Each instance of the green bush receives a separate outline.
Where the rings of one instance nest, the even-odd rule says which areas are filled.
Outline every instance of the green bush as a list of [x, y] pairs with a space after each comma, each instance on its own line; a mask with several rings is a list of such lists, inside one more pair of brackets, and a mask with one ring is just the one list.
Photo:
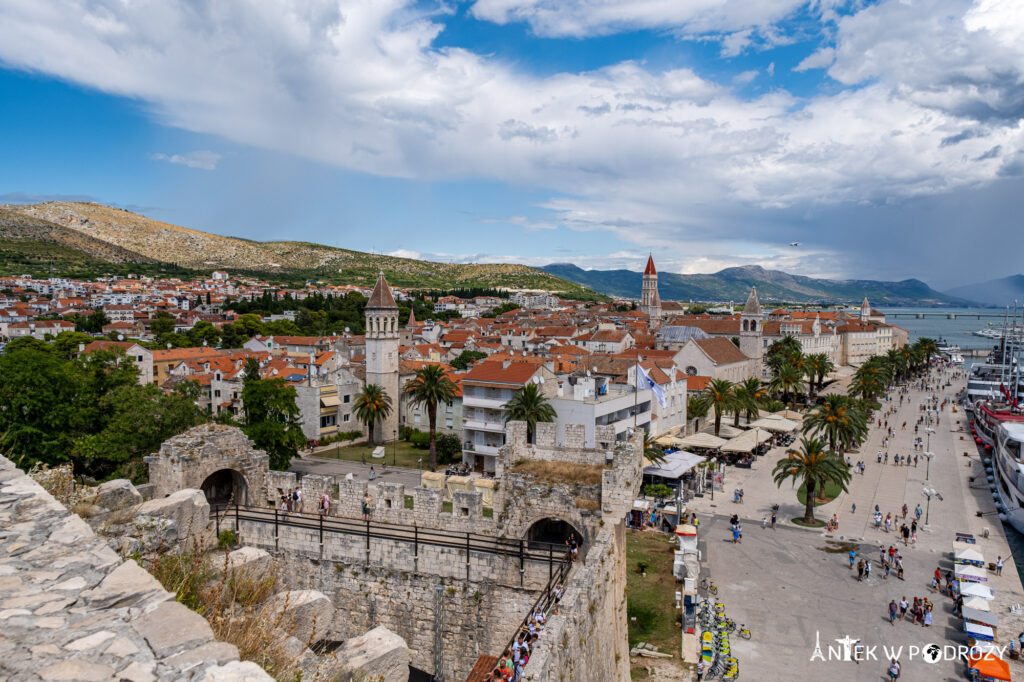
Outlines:
[[429, 449], [429, 434], [416, 430], [411, 436], [409, 440], [415, 449]]
[[405, 441], [409, 441], [412, 435], [416, 430], [409, 426], [403, 426], [400, 430], [400, 439]]
[[660, 500], [674, 496], [674, 491], [669, 486], [662, 484], [652, 484], [644, 487], [644, 493], [646, 496], [655, 498]]
[[237, 537], [236, 532], [232, 529], [221, 530], [218, 536], [218, 544], [217, 542], [218, 549], [223, 549], [234, 546], [237, 542]]
[[444, 464], [450, 464], [460, 461], [462, 452], [461, 441], [458, 435], [452, 434], [441, 434], [437, 436], [436, 445], [437, 455], [439, 463]]

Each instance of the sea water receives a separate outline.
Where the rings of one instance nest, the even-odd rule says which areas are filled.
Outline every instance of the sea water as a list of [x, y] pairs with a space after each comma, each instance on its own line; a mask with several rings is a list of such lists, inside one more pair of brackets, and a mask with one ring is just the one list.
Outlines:
[[[940, 339], [951, 345], [958, 345], [962, 348], [991, 348], [997, 341], [973, 335], [973, 332], [988, 327], [990, 321], [995, 326], [1001, 326], [1004, 321], [1000, 318], [975, 318], [963, 317], [971, 314], [1000, 312], [993, 309], [982, 309], [960, 308], [952, 309], [940, 308], [887, 308], [879, 310], [887, 315], [887, 323], [900, 327], [908, 331], [910, 343], [924, 336], [936, 340]], [[1003, 523], [1010, 548], [1019, 573], [1024, 578], [1024, 536], [1010, 525]], [[943, 316], [912, 317], [892, 316], [892, 313], [929, 313], [956, 314], [958, 319], [949, 319]], [[981, 362], [982, 358], [965, 357], [965, 367], [969, 367], [974, 362]]]

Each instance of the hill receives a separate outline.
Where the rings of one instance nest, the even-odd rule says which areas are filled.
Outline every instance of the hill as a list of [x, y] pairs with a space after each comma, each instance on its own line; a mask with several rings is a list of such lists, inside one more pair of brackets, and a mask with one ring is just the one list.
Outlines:
[[1019, 274], [1006, 277], [958, 287], [948, 290], [945, 294], [977, 301], [982, 304], [1001, 307], [1012, 305], [1016, 302], [1024, 302], [1024, 275]]
[[[937, 292], [920, 280], [912, 279], [895, 282], [864, 280], [828, 280], [789, 274], [781, 271], [767, 270], [758, 266], [746, 266], [725, 269], [712, 274], [693, 274], [659, 273], [659, 293], [664, 300], [721, 301], [744, 302], [752, 285], [756, 285], [761, 301], [805, 303], [858, 303], [866, 296], [874, 306], [897, 306], [966, 305], [969, 301]], [[540, 269], [609, 295], [635, 298], [640, 295], [641, 274], [628, 270], [583, 270], [572, 264], [559, 263], [544, 266]]]
[[204, 272], [219, 269], [265, 277], [274, 281], [298, 281], [310, 279], [371, 285], [381, 269], [394, 286], [437, 288], [470, 287], [498, 287], [555, 291], [578, 297], [595, 297], [582, 286], [528, 266], [512, 264], [446, 264], [380, 255], [298, 241], [261, 242], [213, 234], [165, 223], [122, 209], [92, 203], [50, 202], [41, 204], [0, 206], [0, 269], [16, 275], [27, 260], [36, 264], [54, 261], [55, 272], [68, 273], [94, 269], [94, 275], [113, 270], [113, 265], [130, 264], [136, 272]]

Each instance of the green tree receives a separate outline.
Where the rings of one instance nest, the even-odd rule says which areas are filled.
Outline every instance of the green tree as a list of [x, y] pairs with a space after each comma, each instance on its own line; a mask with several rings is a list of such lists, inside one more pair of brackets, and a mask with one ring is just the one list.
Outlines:
[[867, 416], [856, 407], [855, 401], [847, 396], [831, 395], [825, 397], [824, 402], [805, 416], [802, 428], [804, 433], [813, 437], [823, 437], [829, 445], [829, 449], [841, 453], [861, 442], [868, 434]]
[[715, 436], [719, 436], [722, 413], [733, 408], [733, 383], [723, 379], [712, 379], [703, 392], [703, 399], [707, 404], [709, 409], [714, 411], [714, 432]]
[[234, 324], [229, 323], [222, 326], [220, 330], [221, 334], [220, 343], [222, 348], [234, 349], [239, 348], [249, 339], [241, 333]]
[[204, 345], [211, 347], [216, 347], [221, 337], [220, 331], [211, 323], [205, 320], [201, 320], [196, 322], [192, 328], [187, 333], [188, 340], [190, 345], [196, 347]]
[[775, 372], [782, 366], [786, 364], [794, 364], [794, 359], [802, 353], [802, 346], [799, 341], [795, 337], [787, 335], [778, 341], [772, 343], [765, 355], [765, 364]]
[[674, 496], [675, 492], [671, 487], [663, 484], [652, 484], [644, 486], [644, 492], [645, 496], [654, 498], [659, 501]]
[[282, 336], [297, 336], [302, 334], [302, 331], [296, 323], [286, 319], [264, 323], [263, 328], [263, 333], [267, 335]]
[[520, 421], [527, 423], [527, 440], [532, 443], [537, 423], [544, 423], [553, 422], [557, 416], [554, 408], [540, 390], [537, 384], [530, 382], [513, 393], [509, 401], [503, 406], [507, 413], [505, 422]]
[[664, 449], [653, 441], [649, 432], [645, 430], [644, 433], [644, 457], [653, 463], [663, 463], [666, 459]]
[[387, 419], [392, 410], [392, 399], [381, 386], [374, 384], [367, 384], [357, 396], [353, 406], [357, 418], [367, 427], [369, 447], [373, 447], [375, 443], [374, 431], [376, 425]]
[[451, 464], [461, 460], [462, 445], [459, 436], [455, 434], [440, 434], [437, 438], [436, 444], [438, 461], [441, 464]]
[[506, 302], [491, 310], [485, 317], [496, 317], [504, 313], [520, 309], [520, 305], [510, 302]]
[[738, 427], [740, 413], [744, 411], [748, 423], [758, 418], [760, 409], [767, 395], [767, 391], [763, 388], [762, 383], [757, 377], [751, 377], [734, 387], [733, 391], [735, 420], [733, 425]]
[[775, 393], [782, 396], [783, 402], [789, 404], [789, 396], [791, 391], [795, 392], [802, 382], [803, 374], [801, 370], [790, 364], [785, 364], [780, 366], [769, 384], [770, 389]]
[[24, 350], [36, 350], [48, 353], [53, 353], [53, 349], [50, 344], [42, 340], [29, 336], [18, 337], [12, 340], [6, 345], [5, 352], [11, 354]]
[[101, 308], [96, 308], [82, 321], [80, 331], [93, 334], [101, 334], [103, 326], [110, 324], [110, 321]]
[[246, 363], [242, 395], [244, 414], [244, 423], [242, 429], [258, 448], [268, 453], [271, 469], [286, 470], [292, 458], [298, 455], [298, 449], [306, 443], [299, 420], [300, 411], [296, 404], [296, 388], [287, 385], [283, 379], [259, 379], [258, 363], [251, 357]]
[[263, 334], [263, 323], [259, 316], [253, 313], [247, 313], [239, 316], [234, 322], [234, 326], [238, 333], [248, 338]]
[[476, 361], [487, 357], [486, 353], [480, 351], [464, 350], [451, 362], [451, 366], [458, 370], [465, 370], [468, 366]]
[[450, 406], [457, 394], [458, 389], [454, 382], [449, 378], [445, 370], [441, 365], [433, 364], [428, 364], [417, 370], [414, 378], [406, 383], [404, 390], [410, 405], [420, 405], [426, 408], [428, 417], [430, 446], [429, 464], [432, 471], [437, 467], [436, 430], [437, 408], [440, 402]]
[[702, 394], [689, 396], [687, 403], [687, 419], [694, 419], [694, 431], [700, 418], [705, 417], [710, 409], [710, 405]]
[[807, 369], [812, 372], [811, 379], [811, 389], [810, 393], [812, 398], [823, 385], [824, 377], [835, 369], [834, 362], [825, 354], [814, 354], [807, 357]]
[[54, 355], [48, 348], [44, 350], [34, 347], [14, 347], [13, 341], [5, 353], [0, 354], [0, 451], [25, 469], [37, 462], [54, 465], [69, 461], [69, 448], [72, 425], [75, 421], [75, 404], [80, 391], [70, 373], [71, 364]]
[[63, 358], [68, 359], [78, 354], [80, 344], [88, 344], [93, 341], [93, 338], [87, 334], [75, 331], [65, 331], [57, 334], [51, 345], [53, 352]]
[[795, 487], [798, 480], [805, 486], [805, 509], [803, 521], [808, 524], [814, 524], [814, 501], [817, 491], [824, 490], [826, 485], [830, 482], [840, 486], [843, 491], [848, 491], [847, 487], [851, 477], [849, 468], [842, 459], [830, 450], [826, 450], [823, 442], [817, 439], [802, 438], [799, 450], [791, 449], [786, 452], [787, 456], [777, 462], [773, 470], [773, 480], [779, 488], [785, 480], [792, 478]]
[[175, 331], [176, 319], [170, 314], [164, 311], [159, 311], [150, 318], [149, 325], [150, 332], [160, 343], [164, 343], [160, 338]]

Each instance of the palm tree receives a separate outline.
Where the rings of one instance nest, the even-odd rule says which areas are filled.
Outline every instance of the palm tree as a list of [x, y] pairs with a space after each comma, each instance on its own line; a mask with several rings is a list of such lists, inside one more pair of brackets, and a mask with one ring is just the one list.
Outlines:
[[665, 453], [662, 447], [654, 443], [649, 432], [645, 430], [644, 433], [644, 457], [653, 463], [661, 463], [666, 461]]
[[554, 408], [548, 401], [547, 397], [542, 394], [537, 384], [531, 382], [526, 384], [514, 393], [512, 397], [503, 407], [508, 413], [504, 422], [517, 421], [527, 422], [527, 442], [533, 442], [533, 436], [537, 422], [553, 422], [557, 416]]
[[793, 336], [788, 335], [770, 345], [766, 354], [765, 361], [766, 365], [772, 369], [774, 374], [781, 366], [787, 364], [793, 364], [793, 359], [802, 353], [802, 346], [799, 341]]
[[885, 361], [879, 356], [873, 356], [855, 372], [850, 388], [851, 395], [859, 395], [865, 400], [871, 400], [885, 392], [886, 388], [892, 379], [891, 369]]
[[372, 384], [367, 384], [355, 400], [354, 407], [357, 418], [368, 427], [368, 443], [371, 448], [375, 445], [374, 433], [375, 425], [387, 419], [392, 410], [392, 400], [380, 385]]
[[735, 415], [734, 426], [738, 426], [740, 413], [745, 411], [745, 415], [748, 423], [758, 418], [760, 407], [767, 394], [758, 378], [750, 377], [742, 383], [735, 386], [733, 390], [734, 398], [734, 409]]
[[811, 355], [808, 362], [814, 367], [816, 377], [815, 381], [816, 385], [816, 391], [820, 391], [825, 377], [835, 369], [835, 365], [828, 355], [823, 353]]
[[695, 420], [694, 429], [696, 432], [696, 426], [700, 419], [706, 416], [709, 410], [710, 406], [702, 394], [692, 395], [688, 398], [687, 407], [687, 419], [691, 418]]
[[426, 407], [429, 425], [429, 464], [432, 471], [436, 468], [437, 461], [436, 446], [436, 427], [437, 409], [439, 402], [450, 406], [457, 393], [457, 388], [455, 384], [448, 376], [444, 368], [437, 364], [429, 364], [416, 371], [415, 377], [405, 385], [404, 391], [408, 398], [410, 405], [421, 405]]
[[830, 450], [826, 450], [823, 442], [817, 439], [802, 438], [800, 450], [791, 449], [787, 451], [787, 457], [778, 461], [773, 470], [773, 479], [778, 488], [787, 478], [792, 478], [795, 487], [797, 479], [801, 481], [805, 488], [805, 510], [803, 520], [806, 524], [814, 524], [814, 503], [816, 492], [824, 489], [828, 483], [838, 484], [844, 492], [848, 490], [847, 485], [851, 477], [849, 468], [842, 459]]
[[723, 412], [733, 407], [733, 384], [727, 380], [723, 379], [712, 379], [704, 391], [703, 396], [708, 405], [709, 409], [713, 409], [715, 416], [715, 436], [719, 435], [721, 420], [721, 416]]
[[830, 395], [825, 398], [824, 403], [808, 414], [803, 423], [803, 432], [814, 437], [823, 436], [827, 441], [830, 449], [840, 453], [860, 442], [867, 436], [868, 430], [867, 416], [857, 406], [855, 401], [848, 396]]
[[903, 349], [890, 349], [885, 354], [884, 359], [888, 364], [895, 381], [901, 381], [903, 377], [909, 368], [909, 351], [905, 354]]
[[802, 382], [802, 371], [790, 364], [786, 364], [779, 367], [769, 385], [772, 391], [776, 393], [781, 393], [783, 402], [788, 403], [789, 394], [791, 390], [795, 390]]
[[938, 346], [935, 340], [928, 337], [921, 337], [915, 344], [922, 356], [921, 358], [921, 362], [925, 367], [929, 364], [932, 356], [938, 353]]

